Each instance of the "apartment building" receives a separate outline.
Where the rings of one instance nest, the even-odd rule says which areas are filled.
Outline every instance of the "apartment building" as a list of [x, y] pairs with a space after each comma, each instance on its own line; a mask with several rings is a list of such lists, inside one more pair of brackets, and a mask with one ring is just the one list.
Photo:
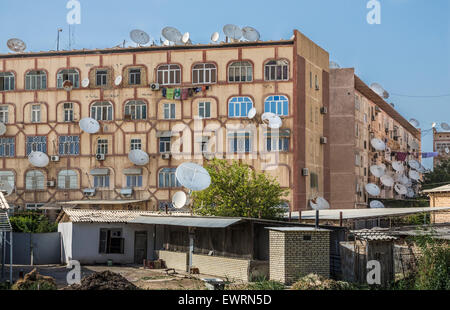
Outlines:
[[[421, 141], [420, 131], [414, 127], [396, 111], [394, 107], [378, 95], [356, 75], [353, 68], [330, 69], [330, 107], [329, 111], [330, 123], [330, 146], [331, 158], [330, 162], [331, 176], [331, 196], [330, 203], [335, 209], [352, 208], [368, 208], [368, 195], [365, 190], [365, 184], [374, 183], [381, 187], [380, 199], [400, 198], [392, 188], [383, 186], [379, 179], [370, 174], [370, 165], [384, 164], [387, 168], [387, 173], [394, 174], [391, 163], [397, 159], [397, 154], [403, 154], [400, 160], [420, 159]], [[374, 138], [380, 138], [387, 146], [386, 151], [378, 152], [374, 150], [369, 142]]]
[[[165, 46], [9, 54], [0, 55], [0, 121], [6, 125], [6, 133], [0, 137], [0, 178], [14, 186], [14, 192], [7, 197], [9, 203], [17, 207], [35, 209], [47, 203], [86, 200], [100, 200], [104, 203], [129, 199], [146, 201], [142, 208], [155, 210], [168, 204], [176, 191], [182, 190], [174, 175], [176, 167], [183, 162], [192, 161], [202, 164], [214, 157], [243, 160], [255, 169], [275, 176], [283, 187], [291, 189], [288, 199], [291, 211], [308, 209], [308, 200], [317, 194], [329, 199], [330, 185], [329, 128], [327, 110], [329, 103], [329, 54], [296, 30], [292, 40], [260, 42], [241, 42], [201, 45]], [[283, 125], [277, 132], [261, 125], [260, 117], [263, 112], [273, 112], [281, 117]], [[139, 148], [149, 154], [150, 162], [144, 166], [135, 166], [128, 158], [129, 151]], [[78, 121], [89, 116], [99, 121], [101, 129], [95, 135], [81, 131]], [[47, 167], [40, 168], [32, 166], [27, 157], [33, 151], [45, 152], [51, 159]], [[253, 107], [257, 108], [257, 116], [251, 121], [247, 112]], [[64, 89], [64, 81], [70, 81], [73, 86], [70, 90]]]
[[433, 128], [433, 152], [437, 152], [439, 156], [433, 157], [433, 166], [435, 167], [440, 164], [442, 160], [445, 160], [450, 158], [450, 132], [442, 131], [440, 132]]

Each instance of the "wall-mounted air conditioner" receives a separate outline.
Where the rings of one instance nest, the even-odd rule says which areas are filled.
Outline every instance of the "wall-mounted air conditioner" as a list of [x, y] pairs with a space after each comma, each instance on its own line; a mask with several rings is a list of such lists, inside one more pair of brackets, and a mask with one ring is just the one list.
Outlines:
[[321, 137], [320, 139], [320, 143], [323, 144], [327, 144], [328, 140], [327, 142], [327, 137]]
[[104, 154], [96, 154], [96, 159], [99, 161], [104, 161], [106, 159], [106, 155]]
[[166, 160], [170, 160], [171, 156], [171, 154], [169, 153], [163, 153], [161, 157], [162, 159]]
[[308, 176], [309, 174], [309, 169], [307, 168], [303, 168], [302, 171], [302, 176]]
[[151, 85], [150, 83], [150, 88], [154, 91], [158, 91], [160, 89], [160, 85], [157, 83], [152, 83]]
[[47, 186], [48, 187], [55, 187], [55, 181], [54, 180], [50, 180], [46, 182]]
[[125, 197], [127, 198], [131, 198], [133, 194], [133, 189], [131, 188], [124, 188], [120, 190], [120, 194]]
[[206, 160], [211, 160], [215, 158], [215, 157], [214, 153], [212, 153], [204, 152], [203, 155]]
[[52, 156], [51, 156], [50, 160], [53, 162], [58, 162], [60, 159], [60, 157], [56, 155]]
[[88, 189], [84, 189], [83, 192], [84, 196], [89, 197], [95, 196], [96, 193], [96, 189], [94, 188], [86, 188]]
[[320, 111], [322, 115], [323, 114], [327, 114], [328, 112], [328, 111], [327, 107], [321, 107]]

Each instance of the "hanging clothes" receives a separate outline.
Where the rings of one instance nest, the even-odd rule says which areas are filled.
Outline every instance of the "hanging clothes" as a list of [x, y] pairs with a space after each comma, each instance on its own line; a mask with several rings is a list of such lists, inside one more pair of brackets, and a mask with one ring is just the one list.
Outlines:
[[194, 88], [189, 88], [188, 91], [188, 96], [190, 97], [194, 96]]
[[422, 153], [422, 158], [429, 158], [438, 156], [440, 154], [437, 152], [424, 152], [426, 153]]
[[181, 99], [181, 89], [178, 88], [174, 90], [174, 99], [179, 100]]
[[166, 95], [167, 99], [174, 99], [174, 89], [169, 89], [171, 88], [167, 89], [167, 93]]
[[405, 161], [408, 155], [408, 153], [404, 152], [397, 152], [396, 155], [396, 159], [399, 161]]
[[182, 100], [186, 100], [188, 99], [189, 91], [189, 90], [185, 88], [186, 89], [182, 89], [181, 94], [181, 98]]
[[166, 88], [162, 88], [162, 96], [165, 97], [166, 97], [167, 91], [167, 89]]

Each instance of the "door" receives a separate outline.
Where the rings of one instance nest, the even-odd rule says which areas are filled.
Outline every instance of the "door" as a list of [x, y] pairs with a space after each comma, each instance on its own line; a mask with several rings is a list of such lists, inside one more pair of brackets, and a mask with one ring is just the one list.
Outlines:
[[134, 262], [137, 264], [143, 264], [143, 260], [148, 258], [147, 257], [147, 233], [146, 231], [142, 231], [140, 232], [136, 231], [135, 234], [135, 241], [134, 258]]

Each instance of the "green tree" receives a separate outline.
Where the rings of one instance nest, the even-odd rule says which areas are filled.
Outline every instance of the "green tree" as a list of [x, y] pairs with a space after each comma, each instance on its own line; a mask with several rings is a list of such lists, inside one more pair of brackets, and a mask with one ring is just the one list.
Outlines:
[[251, 169], [249, 165], [234, 161], [231, 163], [225, 160], [214, 159], [204, 168], [210, 173], [211, 179], [211, 186], [205, 190], [198, 192], [194, 192], [192, 196], [194, 200], [193, 210], [196, 214], [233, 217], [247, 217], [273, 219], [281, 217], [285, 211], [283, 205], [287, 202], [283, 198], [288, 194], [289, 190], [282, 188], [276, 180], [272, 177], [263, 173], [259, 173]]
[[421, 183], [423, 191], [424, 190], [441, 186], [445, 185], [450, 183], [450, 159], [446, 159], [448, 160], [443, 160], [439, 165], [435, 167], [433, 171], [424, 174], [423, 176], [423, 180]]
[[57, 232], [57, 223], [50, 223], [47, 217], [37, 212], [28, 212], [20, 214], [10, 217], [10, 221], [14, 232], [35, 233], [40, 233]]

